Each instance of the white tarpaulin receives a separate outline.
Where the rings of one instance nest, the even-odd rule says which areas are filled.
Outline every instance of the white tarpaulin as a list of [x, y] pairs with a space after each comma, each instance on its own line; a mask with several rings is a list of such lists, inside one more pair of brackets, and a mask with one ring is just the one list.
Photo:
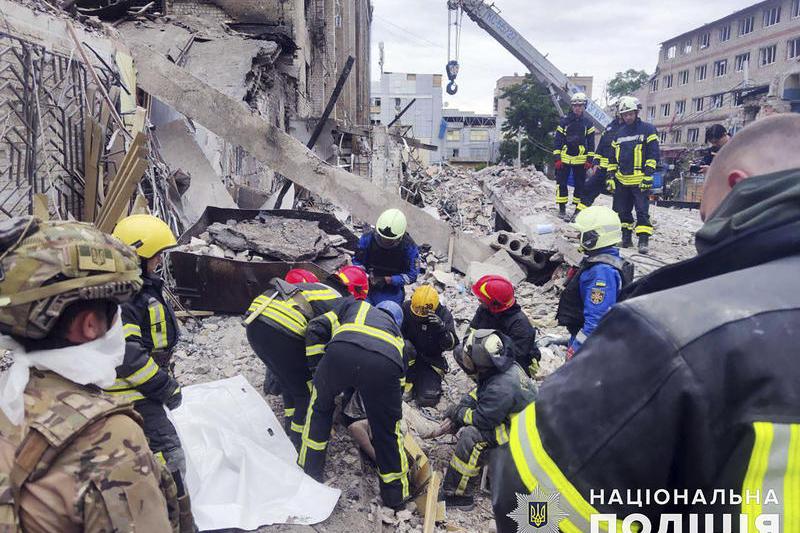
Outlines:
[[278, 420], [262, 397], [241, 375], [233, 378], [183, 388], [183, 404], [170, 414], [181, 439], [187, 460], [187, 483], [197, 526], [202, 530], [236, 528], [249, 530], [276, 523], [316, 524], [329, 517], [340, 496], [340, 491], [321, 484], [306, 476], [295, 463], [297, 454]]

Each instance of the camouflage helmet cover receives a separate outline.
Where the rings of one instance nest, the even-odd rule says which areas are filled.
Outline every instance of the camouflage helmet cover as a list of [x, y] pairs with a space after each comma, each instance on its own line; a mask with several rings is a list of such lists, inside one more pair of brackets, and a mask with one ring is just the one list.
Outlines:
[[29, 216], [14, 218], [0, 222], [0, 332], [32, 339], [44, 339], [53, 328], [62, 312], [68, 305], [80, 300], [111, 300], [120, 303], [126, 301], [138, 292], [142, 284], [139, 268], [139, 259], [135, 252], [110, 235], [105, 234], [90, 224], [75, 222], [45, 222]]

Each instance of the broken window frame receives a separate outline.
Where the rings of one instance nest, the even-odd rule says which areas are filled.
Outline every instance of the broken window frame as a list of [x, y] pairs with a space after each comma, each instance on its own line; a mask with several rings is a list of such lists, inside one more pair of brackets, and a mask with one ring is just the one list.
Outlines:
[[744, 71], [745, 64], [749, 64], [751, 55], [749, 51], [745, 53], [740, 54], [735, 57], [735, 71], [740, 72]]

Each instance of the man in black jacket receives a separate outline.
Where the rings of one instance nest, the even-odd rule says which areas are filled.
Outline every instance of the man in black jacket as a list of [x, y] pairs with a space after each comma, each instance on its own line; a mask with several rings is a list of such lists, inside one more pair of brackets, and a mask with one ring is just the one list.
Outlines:
[[[698, 257], [658, 270], [626, 289], [627, 300], [611, 309], [582, 349], [582, 355], [545, 380], [537, 400], [512, 421], [509, 447], [495, 456], [493, 505], [499, 532], [516, 531], [516, 524], [506, 516], [516, 514], [516, 494], [530, 494], [537, 486], [548, 493], [558, 490], [565, 518], [559, 522], [562, 530], [589, 530], [593, 515], [612, 512], [620, 520], [633, 513], [643, 513], [654, 530], [673, 513], [682, 517], [684, 531], [691, 513], [710, 516], [715, 525], [705, 529], [720, 531], [725, 514], [746, 521], [749, 531], [764, 530], [769, 522], [777, 530], [776, 520], [788, 527], [800, 523], [800, 472], [797, 465], [800, 454], [800, 361], [797, 356], [800, 330], [800, 116], [788, 114], [766, 118], [745, 128], [718, 153], [707, 178], [701, 212], [706, 223], [697, 234]], [[662, 505], [645, 495], [664, 488], [671, 497]], [[688, 492], [688, 499], [671, 496]]]

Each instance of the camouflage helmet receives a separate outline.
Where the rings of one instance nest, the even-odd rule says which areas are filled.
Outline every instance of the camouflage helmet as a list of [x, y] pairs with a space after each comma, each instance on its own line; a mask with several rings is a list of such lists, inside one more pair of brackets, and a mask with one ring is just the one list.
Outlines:
[[43, 339], [49, 334], [63, 311], [68, 305], [81, 300], [111, 300], [120, 303], [129, 299], [138, 292], [142, 284], [139, 269], [139, 259], [133, 250], [89, 224], [76, 222], [44, 222], [37, 218], [29, 216], [14, 218], [0, 222], [0, 332], [30, 339]]

